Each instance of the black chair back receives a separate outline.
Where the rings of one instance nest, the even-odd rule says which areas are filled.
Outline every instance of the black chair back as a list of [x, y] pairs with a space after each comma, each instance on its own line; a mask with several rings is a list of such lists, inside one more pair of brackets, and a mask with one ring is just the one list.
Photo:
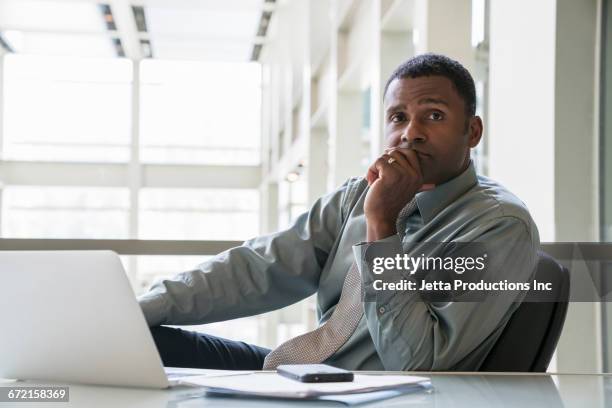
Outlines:
[[[527, 294], [525, 299], [514, 313], [494, 346], [481, 366], [480, 371], [511, 372], [545, 372], [554, 352], [561, 333], [567, 312], [569, 293], [569, 271], [544, 252], [538, 252], [538, 263], [534, 277], [538, 282], [552, 282], [553, 291], [546, 292], [539, 291], [536, 295], [532, 288]], [[529, 301], [536, 299], [535, 295], [539, 301]]]

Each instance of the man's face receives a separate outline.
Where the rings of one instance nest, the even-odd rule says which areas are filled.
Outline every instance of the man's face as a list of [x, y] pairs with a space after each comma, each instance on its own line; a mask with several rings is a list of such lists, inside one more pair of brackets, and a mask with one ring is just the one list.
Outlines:
[[440, 76], [424, 76], [426, 77], [395, 79], [389, 84], [384, 103], [386, 144], [388, 148], [397, 147], [409, 141], [417, 153], [425, 183], [440, 184], [460, 174], [469, 164], [469, 150], [479, 143], [482, 132], [482, 123], [479, 117], [467, 118], [465, 104], [448, 78]]

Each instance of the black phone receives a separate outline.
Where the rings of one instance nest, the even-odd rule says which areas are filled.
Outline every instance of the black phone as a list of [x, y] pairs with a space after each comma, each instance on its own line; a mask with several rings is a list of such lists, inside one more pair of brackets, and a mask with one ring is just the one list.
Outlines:
[[350, 382], [354, 380], [354, 375], [352, 372], [342, 369], [323, 364], [297, 364], [293, 365], [279, 365], [277, 368], [277, 373], [283, 376], [302, 382], [312, 383], [319, 382]]

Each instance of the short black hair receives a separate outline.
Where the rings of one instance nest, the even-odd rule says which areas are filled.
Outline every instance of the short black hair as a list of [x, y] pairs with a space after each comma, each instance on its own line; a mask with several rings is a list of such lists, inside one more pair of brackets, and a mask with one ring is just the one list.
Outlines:
[[476, 109], [476, 93], [474, 80], [468, 70], [459, 62], [441, 54], [425, 53], [414, 57], [406, 61], [396, 68], [389, 78], [385, 86], [383, 95], [384, 97], [391, 82], [396, 79], [411, 78], [416, 78], [426, 76], [440, 76], [448, 78], [452, 83], [459, 95], [464, 101], [468, 117], [474, 116]]

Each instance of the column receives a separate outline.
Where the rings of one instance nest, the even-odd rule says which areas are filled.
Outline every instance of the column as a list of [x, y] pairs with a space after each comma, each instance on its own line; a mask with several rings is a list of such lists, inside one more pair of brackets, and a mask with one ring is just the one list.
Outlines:
[[[330, 63], [334, 88], [331, 93], [329, 108], [329, 172], [328, 189], [335, 189], [350, 177], [364, 175], [361, 162], [364, 157], [363, 131], [362, 127], [364, 110], [364, 91], [368, 88], [366, 72], [370, 69], [376, 69], [379, 60], [373, 58], [371, 50], [372, 26], [376, 18], [371, 12], [379, 4], [379, 0], [364, 2], [355, 2], [352, 22], [345, 27], [341, 27], [340, 15], [341, 1], [332, 2], [332, 34], [330, 50]], [[378, 128], [373, 123], [371, 128]]]
[[0, 160], [3, 160], [4, 146], [4, 100], [4, 67], [6, 51], [0, 45]]
[[372, 28], [373, 45], [372, 50], [372, 60], [377, 62], [372, 68], [371, 72], [372, 78], [370, 105], [371, 119], [370, 142], [370, 162], [381, 154], [385, 145], [384, 124], [384, 87], [392, 72], [403, 62], [415, 55], [415, 49], [413, 43], [413, 23], [406, 17], [414, 13], [414, 7], [410, 2], [403, 0], [396, 0], [387, 8], [383, 8], [383, 4], [379, 1], [374, 2], [372, 13], [374, 17]]
[[[594, 114], [597, 91], [596, 70], [596, 47], [598, 2], [594, 0], [578, 1], [568, 0], [516, 1], [492, 0], [490, 10], [490, 28], [489, 155], [490, 176], [504, 184], [527, 204], [539, 229], [541, 241], [593, 241], [598, 239], [598, 226], [597, 120]], [[571, 303], [562, 336], [557, 349], [557, 371], [594, 372], [601, 369], [601, 343], [600, 305], [596, 303]]]
[[[130, 198], [129, 217], [129, 239], [139, 239], [139, 224], [138, 220], [139, 214], [139, 193], [142, 182], [141, 167], [139, 155], [140, 149], [140, 60], [133, 60], [133, 65], [131, 101], [132, 116], [131, 129], [130, 158], [128, 176], [128, 185]], [[136, 256], [130, 256], [129, 261], [129, 278], [134, 288], [139, 283], [137, 274], [138, 270], [138, 260]]]
[[414, 41], [415, 53], [419, 54], [427, 52], [441, 53], [459, 61], [470, 71], [473, 67], [474, 54], [471, 43], [472, 18], [471, 20], [472, 0], [416, 0], [414, 4]]
[[[4, 49], [0, 46], [0, 161], [4, 160], [4, 120], [3, 122], [4, 114], [4, 64], [5, 60], [4, 57], [6, 53]], [[0, 237], [2, 237], [2, 215], [3, 199], [4, 181], [0, 179]]]

